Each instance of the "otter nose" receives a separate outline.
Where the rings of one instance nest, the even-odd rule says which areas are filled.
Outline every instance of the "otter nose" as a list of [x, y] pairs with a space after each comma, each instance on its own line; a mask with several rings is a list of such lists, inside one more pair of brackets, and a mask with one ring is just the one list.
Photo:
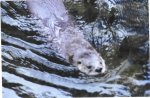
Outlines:
[[102, 70], [102, 68], [97, 69], [94, 71], [98, 72], [101, 72]]

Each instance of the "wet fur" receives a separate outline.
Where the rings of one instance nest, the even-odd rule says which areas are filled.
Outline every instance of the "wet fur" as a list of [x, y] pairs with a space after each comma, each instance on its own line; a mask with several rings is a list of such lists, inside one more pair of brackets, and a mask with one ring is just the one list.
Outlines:
[[[67, 61], [74, 65], [78, 67], [80, 71], [85, 73], [89, 75], [95, 75], [100, 74], [94, 71], [98, 68], [103, 68], [102, 72], [99, 73], [101, 73], [105, 72], [105, 63], [101, 56], [97, 52], [90, 44], [89, 42], [84, 39], [84, 37], [83, 32], [73, 25], [73, 23], [69, 18], [67, 12], [63, 3], [62, 0], [31, 0], [26, 2], [29, 4], [29, 9], [33, 15], [34, 15], [40, 19], [45, 27], [49, 28], [49, 30], [47, 31], [49, 35], [53, 35], [54, 37], [54, 44], [58, 44], [57, 45], [60, 50], [60, 54], [61, 53], [63, 57], [65, 57]], [[87, 65], [88, 66], [91, 65], [92, 67], [92, 69], [87, 69]], [[81, 63], [83, 64], [78, 64], [78, 63], [81, 59], [82, 60]], [[41, 5], [42, 3], [42, 7]]]

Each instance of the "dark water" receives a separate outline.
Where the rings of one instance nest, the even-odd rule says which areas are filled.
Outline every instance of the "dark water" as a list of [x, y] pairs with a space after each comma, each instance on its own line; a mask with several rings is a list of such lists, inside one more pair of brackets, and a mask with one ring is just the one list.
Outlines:
[[[136, 26], [131, 26], [130, 27], [131, 23], [127, 21], [127, 14], [125, 14], [124, 18], [113, 18], [114, 12], [108, 7], [105, 8], [105, 6], [100, 11], [96, 4], [92, 2], [86, 2], [86, 0], [83, 2], [66, 2], [65, 4], [69, 11], [72, 16], [71, 18], [75, 20], [75, 24], [81, 28], [85, 33], [86, 38], [101, 54], [105, 58], [108, 69], [108, 73], [104, 76], [87, 76], [82, 73], [75, 67], [66, 62], [57, 52], [51, 43], [47, 43], [47, 36], [42, 34], [42, 28], [38, 25], [39, 23], [38, 19], [31, 17], [31, 16], [27, 8], [26, 2], [1, 2], [2, 21], [1, 25], [2, 29], [1, 33], [2, 39], [2, 69], [3, 91], [3, 98], [51, 98], [82, 97], [93, 96], [91, 97], [102, 96], [150, 96], [150, 62], [148, 62], [149, 44], [148, 39], [147, 24], [143, 22], [145, 22], [147, 18], [139, 17], [145, 26], [146, 27], [141, 26], [138, 22], [131, 22]], [[141, 8], [138, 9], [144, 13], [149, 13]], [[135, 29], [137, 26], [142, 31], [136, 31]], [[103, 4], [109, 6], [110, 1]], [[146, 2], [140, 2], [139, 5]], [[120, 20], [119, 22], [115, 22], [115, 20]], [[110, 17], [106, 17], [109, 13]], [[109, 10], [104, 11], [104, 9], [104, 8]], [[121, 6], [123, 6], [123, 2]], [[101, 11], [103, 11], [103, 15]]]

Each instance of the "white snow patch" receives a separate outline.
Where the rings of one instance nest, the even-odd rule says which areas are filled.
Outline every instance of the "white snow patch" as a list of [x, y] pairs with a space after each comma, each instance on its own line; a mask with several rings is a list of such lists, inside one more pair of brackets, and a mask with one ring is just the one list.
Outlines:
[[[131, 95], [128, 91], [125, 86], [116, 84], [112, 84], [100, 83], [86, 83], [85, 81], [77, 79], [70, 78], [58, 76], [53, 74], [50, 74], [46, 72], [42, 73], [44, 72], [37, 71], [33, 69], [23, 68], [17, 68], [16, 71], [20, 74], [26, 75], [27, 76], [36, 78], [50, 83], [57, 85], [63, 86], [69, 88], [71, 88], [79, 90], [86, 90], [86, 91], [91, 93], [98, 92], [104, 92], [108, 93], [108, 91], [112, 92], [112, 93], [116, 93], [118, 97], [119, 96], [131, 96]], [[111, 95], [111, 93], [109, 94]], [[104, 89], [105, 88], [107, 89]]]
[[16, 92], [11, 89], [5, 88], [3, 86], [3, 90], [2, 88], [3, 92], [2, 90], [3, 98], [22, 98], [20, 97], [16, 94]]
[[15, 20], [7, 15], [8, 16], [3, 16], [1, 20], [3, 22], [12, 26], [18, 26], [19, 24], [17, 20]]
[[144, 94], [144, 96], [150, 96], [150, 90], [146, 90]]
[[113, 0], [109, 1], [111, 0], [105, 0], [105, 3], [106, 1], [109, 6], [109, 9], [113, 8], [111, 7], [116, 7], [115, 2]]
[[131, 78], [128, 79], [132, 82], [133, 85], [142, 86], [147, 85], [145, 84], [150, 84], [150, 80], [138, 80]]
[[2, 51], [2, 56], [6, 57], [8, 59], [13, 60], [12, 56], [10, 54], [3, 52]]
[[[36, 98], [49, 98], [47, 97], [51, 98], [49, 97], [64, 98], [71, 98], [70, 95], [70, 93], [60, 90], [56, 89], [55, 88], [42, 85], [37, 84], [27, 81], [22, 78], [16, 76], [7, 72], [3, 72], [2, 76], [9, 82], [14, 83], [18, 83], [23, 85], [24, 86], [20, 87], [21, 89], [27, 91], [27, 92], [35, 94]], [[7, 95], [11, 92], [7, 92], [5, 91], [6, 93], [6, 97], [4, 98], [8, 98]], [[18, 98], [16, 97], [10, 97], [13, 98]]]

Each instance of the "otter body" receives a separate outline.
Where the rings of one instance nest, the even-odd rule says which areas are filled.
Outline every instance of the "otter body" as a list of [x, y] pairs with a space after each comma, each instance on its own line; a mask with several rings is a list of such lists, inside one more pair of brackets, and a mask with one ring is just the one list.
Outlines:
[[[89, 75], [97, 75], [101, 73], [104, 73], [106, 70], [105, 66], [105, 62], [101, 56], [97, 52], [90, 44], [89, 42], [85, 40], [82, 34], [82, 33], [83, 32], [75, 31], [75, 33], [81, 33], [81, 34], [77, 34], [73, 35], [66, 39], [63, 38], [61, 45], [63, 50], [63, 52], [67, 61], [76, 66], [80, 69], [79, 70]], [[68, 31], [69, 35], [71, 34]], [[66, 30], [65, 33], [67, 33]]]
[[106, 70], [105, 63], [103, 59], [95, 49], [91, 46], [89, 42], [85, 40], [83, 34], [73, 23], [69, 18], [67, 10], [66, 10], [62, 0], [31, 0], [27, 2], [29, 6], [29, 9], [31, 12], [32, 13], [42, 21], [44, 26], [48, 28], [49, 28], [48, 33], [55, 36], [55, 40], [57, 43], [63, 57], [65, 57], [68, 62], [78, 67], [80, 71], [87, 74], [88, 75], [97, 75], [105, 72]]

